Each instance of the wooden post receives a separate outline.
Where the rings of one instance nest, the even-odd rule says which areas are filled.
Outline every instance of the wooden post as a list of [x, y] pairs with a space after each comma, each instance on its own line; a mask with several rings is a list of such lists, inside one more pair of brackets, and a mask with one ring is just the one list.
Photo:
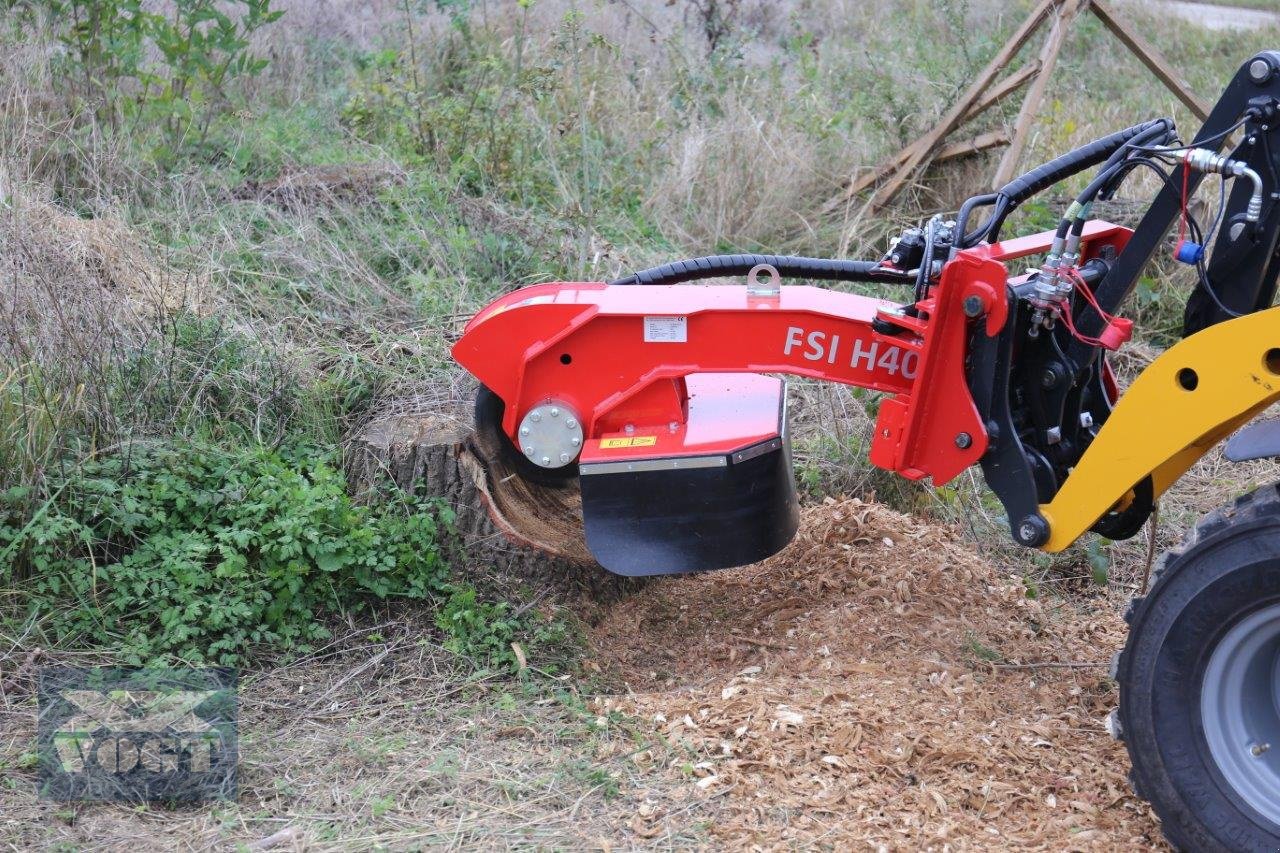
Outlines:
[[1043, 98], [1071, 23], [1080, 8], [1081, 0], [1067, 0], [1066, 4], [1058, 9], [1052, 28], [1039, 56], [1039, 70], [1025, 96], [1014, 126], [1012, 141], [1004, 153], [993, 179], [993, 186], [998, 189], [1013, 177], [1029, 138], [1031, 127]]
[[1094, 13], [1102, 22], [1133, 54], [1139, 58], [1156, 77], [1195, 115], [1202, 121], [1207, 119], [1209, 112], [1209, 106], [1192, 92], [1185, 82], [1173, 72], [1171, 64], [1152, 46], [1144, 39], [1121, 22], [1101, 0], [1092, 0], [1090, 7]]
[[[1009, 145], [996, 171], [994, 185], [998, 188], [1014, 176], [1029, 139], [1034, 118], [1043, 100], [1065, 37], [1076, 16], [1088, 7], [1109, 30], [1131, 52], [1199, 119], [1207, 119], [1208, 105], [1195, 95], [1163, 56], [1152, 45], [1117, 18], [1108, 5], [1111, 0], [1042, 0], [1001, 48], [968, 89], [929, 131], [859, 177], [849, 179], [842, 190], [822, 207], [824, 215], [847, 205], [857, 194], [879, 185], [863, 211], [872, 211], [884, 205], [898, 193], [913, 173], [945, 154], [949, 158], [1002, 145], [993, 133], [983, 134], [967, 142], [943, 146], [947, 136], [1029, 82]], [[1052, 13], [1055, 21], [1038, 58], [996, 84], [992, 84]]]
[[940, 149], [934, 158], [934, 162], [942, 162], [1008, 144], [1011, 140], [1009, 135], [1004, 129], [998, 129], [977, 136], [963, 142], [949, 144]]
[[[901, 150], [870, 173], [858, 179], [851, 179], [845, 189], [824, 206], [824, 212], [829, 212], [844, 204], [859, 192], [889, 176], [891, 180], [877, 193], [876, 198], [888, 198], [895, 194], [909, 175], [919, 166], [921, 162], [964, 118], [981, 98], [992, 82], [1039, 27], [1054, 6], [1054, 0], [1042, 0], [988, 64], [978, 78], [934, 127], [931, 131]], [[877, 207], [880, 202], [873, 199], [872, 205]]]

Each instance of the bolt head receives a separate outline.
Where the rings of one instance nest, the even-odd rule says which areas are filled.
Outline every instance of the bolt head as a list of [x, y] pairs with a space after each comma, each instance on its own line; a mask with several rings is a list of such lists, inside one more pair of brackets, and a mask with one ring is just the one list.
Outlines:
[[535, 449], [531, 446], [526, 446], [524, 449], [525, 454], [531, 457], [535, 455]]
[[549, 456], [544, 455], [541, 458], [541, 463], [545, 466], [550, 464], [551, 460]]
[[572, 457], [566, 452], [562, 452], [559, 457], [561, 463], [568, 463]]
[[573, 418], [568, 418], [565, 422], [566, 428], [571, 429], [576, 428], [577, 424], [576, 420]]
[[560, 413], [559, 409], [553, 406], [548, 413], [553, 417], [558, 417]]
[[530, 430], [528, 426], [520, 428], [520, 434], [523, 436], [527, 436], [530, 434]]
[[625, 424], [624, 427], [624, 432], [628, 434], [633, 434], [635, 430], [634, 424]]
[[1258, 58], [1252, 61], [1249, 66], [1249, 74], [1251, 79], [1256, 83], [1263, 83], [1271, 76], [1271, 67], [1265, 60]]
[[969, 448], [972, 444], [972, 438], [970, 434], [966, 432], [960, 432], [955, 437], [954, 442], [956, 447], [963, 450]]
[[963, 304], [964, 313], [970, 318], [974, 318], [980, 315], [983, 308], [983, 304], [981, 298], [976, 295], [970, 295], [964, 299]]
[[530, 420], [534, 422], [540, 422], [541, 418], [540, 413], [535, 412], [530, 415]]
[[581, 440], [578, 436], [571, 437], [571, 443], [573, 446], [577, 446], [581, 444]]

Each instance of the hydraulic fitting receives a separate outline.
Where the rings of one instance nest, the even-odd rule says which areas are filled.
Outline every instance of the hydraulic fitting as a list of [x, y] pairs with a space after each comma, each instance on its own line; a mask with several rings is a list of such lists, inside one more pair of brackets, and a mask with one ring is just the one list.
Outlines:
[[1183, 159], [1190, 167], [1206, 173], [1216, 173], [1233, 177], [1247, 177], [1253, 184], [1254, 189], [1246, 209], [1246, 220], [1251, 223], [1259, 222], [1262, 210], [1263, 183], [1260, 176], [1242, 161], [1233, 159], [1202, 148], [1191, 148], [1184, 153]]

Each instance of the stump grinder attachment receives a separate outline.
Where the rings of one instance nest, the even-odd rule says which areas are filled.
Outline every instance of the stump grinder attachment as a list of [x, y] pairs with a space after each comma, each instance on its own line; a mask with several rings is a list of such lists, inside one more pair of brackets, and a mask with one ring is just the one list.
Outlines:
[[[940, 486], [975, 464], [1007, 512], [1011, 536], [1023, 546], [1056, 553], [1090, 530], [1116, 540], [1138, 533], [1163, 492], [1218, 442], [1234, 434], [1226, 455], [1234, 460], [1280, 455], [1280, 420], [1246, 425], [1280, 397], [1280, 308], [1272, 307], [1280, 264], [1280, 137], [1280, 52], [1263, 52], [1242, 65], [1194, 139], [1183, 143], [1169, 118], [1148, 121], [1085, 145], [961, 206], [953, 220], [940, 215], [903, 233], [880, 259], [853, 260], [755, 255], [710, 256], [671, 263], [614, 281], [540, 284], [510, 292], [478, 312], [452, 350], [456, 360], [479, 380], [476, 438], [490, 478], [493, 507], [513, 537], [633, 576], [735, 567], [784, 548], [798, 526], [782, 376], [798, 376], [867, 388], [883, 394], [869, 455], [874, 465]], [[1191, 849], [1280, 849], [1280, 741], [1280, 491], [1269, 485], [1201, 523], [1185, 546], [1164, 557], [1150, 590], [1129, 608], [1130, 638], [1114, 664], [1122, 698], [1109, 726], [1129, 747], [1137, 792], [1151, 800], [1172, 842]], [[1195, 271], [1180, 341], [1151, 362], [1121, 394], [1106, 357], [1129, 341], [1132, 323], [1118, 314], [1144, 268], [1176, 223], [1172, 255]], [[1054, 231], [1001, 240], [1006, 216], [1033, 195], [1095, 167]], [[1134, 230], [1090, 218], [1091, 207], [1137, 170], [1157, 173], [1163, 186]], [[1221, 200], [1213, 222], [1200, 223], [1187, 203], [1206, 174], [1221, 178]], [[810, 285], [780, 286], [783, 279], [875, 284], [881, 294], [900, 286], [911, 298], [892, 300]], [[702, 285], [701, 280], [746, 275], [745, 284]], [[575, 528], [579, 494], [586, 548]]]

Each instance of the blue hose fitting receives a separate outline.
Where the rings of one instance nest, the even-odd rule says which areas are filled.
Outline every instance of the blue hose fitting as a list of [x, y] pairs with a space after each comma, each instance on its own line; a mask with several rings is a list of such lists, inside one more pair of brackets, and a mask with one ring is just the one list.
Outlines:
[[1184, 239], [1176, 245], [1174, 255], [1175, 259], [1185, 264], [1191, 265], [1195, 265], [1199, 263], [1204, 259], [1205, 251], [1202, 245], [1192, 241]]

